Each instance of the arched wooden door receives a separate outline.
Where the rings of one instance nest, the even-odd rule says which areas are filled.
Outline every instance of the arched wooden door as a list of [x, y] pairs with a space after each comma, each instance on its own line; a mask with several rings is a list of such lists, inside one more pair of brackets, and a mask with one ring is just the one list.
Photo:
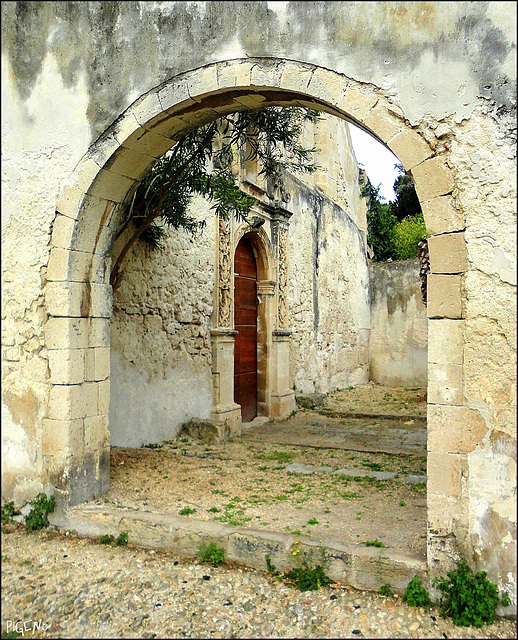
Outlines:
[[235, 298], [235, 328], [238, 333], [235, 340], [234, 379], [234, 401], [241, 405], [242, 421], [247, 423], [257, 416], [257, 267], [251, 244], [245, 235], [240, 241], [236, 249], [234, 266]]

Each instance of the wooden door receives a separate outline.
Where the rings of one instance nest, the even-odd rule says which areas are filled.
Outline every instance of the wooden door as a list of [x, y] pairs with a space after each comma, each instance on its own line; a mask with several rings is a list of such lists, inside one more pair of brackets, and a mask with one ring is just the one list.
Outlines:
[[241, 405], [242, 421], [247, 423], [257, 416], [257, 272], [256, 263], [251, 244], [244, 236], [237, 246], [234, 265], [235, 279], [235, 328], [238, 333], [235, 340], [234, 380], [234, 401]]

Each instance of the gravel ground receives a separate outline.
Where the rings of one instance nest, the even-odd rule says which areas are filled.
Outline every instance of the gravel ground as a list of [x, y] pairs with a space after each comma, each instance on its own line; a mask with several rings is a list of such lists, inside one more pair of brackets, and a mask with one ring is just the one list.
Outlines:
[[[159, 551], [100, 545], [96, 542], [48, 530], [32, 533], [17, 525], [5, 525], [2, 529], [2, 638], [11, 623], [25, 619], [28, 637], [72, 638], [390, 638], [516, 638], [516, 622], [500, 619], [496, 624], [479, 629], [455, 627], [449, 620], [441, 619], [435, 608], [428, 612], [405, 605], [400, 598], [389, 598], [348, 588], [323, 588], [318, 591], [301, 592], [278, 582], [270, 575], [234, 566], [209, 567], [194, 561], [184, 561]], [[48, 626], [47, 630], [32, 631], [34, 620]]]

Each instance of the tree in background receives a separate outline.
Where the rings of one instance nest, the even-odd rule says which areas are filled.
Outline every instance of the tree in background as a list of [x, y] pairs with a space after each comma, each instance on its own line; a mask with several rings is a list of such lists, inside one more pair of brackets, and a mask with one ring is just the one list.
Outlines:
[[368, 178], [361, 192], [362, 196], [367, 198], [367, 228], [368, 232], [367, 241], [373, 252], [373, 261], [378, 262], [392, 260], [402, 260], [416, 257], [418, 253], [418, 243], [427, 236], [422, 211], [411, 175], [407, 174], [401, 165], [397, 163], [396, 167], [400, 172], [394, 183], [394, 190], [396, 194], [396, 200], [388, 204], [382, 202], [383, 198], [379, 195], [380, 185], [374, 187]]
[[406, 173], [402, 165], [398, 163], [393, 166], [400, 172], [394, 183], [393, 188], [396, 194], [396, 200], [390, 203], [390, 209], [399, 222], [408, 216], [413, 217], [423, 212], [417, 195], [411, 174]]
[[124, 222], [116, 238], [131, 230], [112, 268], [110, 283], [115, 290], [120, 282], [123, 261], [131, 249], [140, 238], [153, 248], [162, 248], [168, 230], [184, 229], [195, 235], [203, 229], [205, 223], [190, 216], [189, 207], [195, 195], [203, 196], [212, 202], [215, 213], [223, 217], [232, 215], [245, 220], [256, 200], [241, 191], [233, 171], [234, 153], [246, 150], [246, 160], [258, 160], [259, 175], [274, 179], [283, 171], [313, 173], [317, 168], [314, 159], [315, 148], [305, 148], [299, 142], [305, 121], [316, 123], [319, 118], [317, 110], [296, 107], [268, 107], [253, 111], [244, 111], [223, 117], [203, 127], [187, 131], [169, 152], [164, 155], [141, 182], [127, 204]]

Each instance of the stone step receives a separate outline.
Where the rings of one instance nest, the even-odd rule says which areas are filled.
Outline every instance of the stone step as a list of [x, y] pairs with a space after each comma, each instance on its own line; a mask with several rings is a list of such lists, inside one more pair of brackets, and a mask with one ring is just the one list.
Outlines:
[[330, 417], [358, 419], [389, 420], [401, 420], [406, 421], [405, 424], [411, 421], [421, 424], [427, 423], [427, 417], [413, 414], [390, 414], [370, 413], [350, 412], [340, 411], [330, 408], [322, 408], [316, 410], [317, 413]]
[[329, 466], [308, 465], [297, 463], [293, 463], [285, 467], [286, 472], [308, 475], [315, 473], [330, 473], [334, 475], [357, 477], [371, 477], [380, 480], [387, 480], [394, 479], [405, 484], [410, 484], [427, 483], [427, 475], [405, 475], [392, 472], [386, 472], [369, 470], [340, 468], [339, 470]]
[[[300, 539], [291, 534], [261, 531], [190, 518], [126, 509], [114, 509], [99, 505], [79, 505], [61, 514], [57, 513], [49, 514], [50, 524], [62, 530], [71, 531], [83, 536], [95, 538], [108, 533], [116, 537], [123, 531], [128, 532], [128, 544], [133, 546], [166, 550], [186, 558], [197, 558], [199, 546], [214, 543], [225, 550], [225, 562], [231, 562], [260, 570], [267, 571], [266, 554], [279, 572], [298, 566], [299, 562], [306, 560], [311, 567], [321, 563], [325, 557], [325, 570], [328, 576], [342, 585], [348, 585], [358, 589], [378, 591], [382, 585], [389, 584], [396, 593], [403, 594], [409, 581], [416, 575], [425, 583], [427, 574], [425, 558], [393, 549], [350, 544], [325, 539], [317, 541]], [[293, 554], [298, 549], [296, 562]]]

